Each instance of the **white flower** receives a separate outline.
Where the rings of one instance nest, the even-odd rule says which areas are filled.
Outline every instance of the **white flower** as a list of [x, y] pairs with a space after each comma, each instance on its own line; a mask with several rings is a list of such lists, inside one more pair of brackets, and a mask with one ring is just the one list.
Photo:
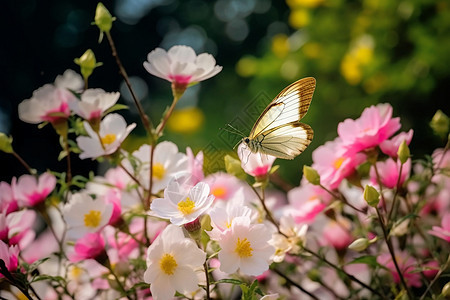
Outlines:
[[[178, 152], [178, 148], [176, 144], [168, 141], [163, 141], [156, 146], [154, 152], [153, 166], [152, 168], [153, 174], [152, 193], [156, 193], [166, 188], [171, 179], [178, 174], [186, 172], [189, 170], [188, 159], [185, 154]], [[147, 189], [149, 188], [150, 167], [150, 155], [151, 147], [148, 145], [144, 145], [132, 154], [138, 165], [136, 175], [143, 187]], [[125, 165], [131, 173], [132, 171], [130, 163], [126, 161]]]
[[37, 124], [46, 121], [54, 124], [67, 119], [70, 115], [69, 102], [77, 100], [74, 95], [66, 89], [58, 88], [50, 84], [47, 84], [42, 87], [34, 91], [32, 97], [21, 102], [18, 107], [19, 117], [22, 121], [33, 124]]
[[157, 238], [148, 249], [147, 254], [147, 269], [144, 274], [144, 281], [151, 284], [150, 289], [154, 298], [158, 300], [165, 299], [172, 299], [177, 291], [184, 293], [197, 290], [199, 282], [195, 270], [201, 268], [206, 258], [206, 253], [199, 249], [193, 240], [185, 238], [182, 229], [174, 225], [169, 225]]
[[273, 233], [272, 240], [268, 242], [275, 247], [276, 251], [272, 259], [275, 262], [279, 262], [283, 261], [286, 253], [296, 255], [300, 253], [306, 241], [306, 234], [308, 229], [308, 225], [304, 224], [303, 225], [295, 223], [293, 215], [288, 215], [281, 217], [280, 222], [280, 231], [282, 234], [277, 233]]
[[205, 53], [200, 54], [197, 56], [191, 47], [178, 45], [171, 48], [166, 52], [165, 49], [157, 48], [149, 53], [147, 57], [148, 61], [144, 62], [144, 67], [149, 73], [153, 75], [181, 85], [187, 85], [191, 83], [205, 80], [215, 75], [221, 71], [222, 67], [216, 65], [216, 61], [212, 55]]
[[241, 166], [244, 171], [248, 174], [255, 177], [265, 177], [270, 170], [276, 158], [276, 157], [270, 155], [258, 153], [252, 153], [249, 148], [244, 144], [246, 143], [241, 143], [238, 147], [237, 153], [241, 161]]
[[81, 75], [70, 69], [68, 69], [62, 74], [64, 75], [58, 75], [55, 80], [54, 85], [58, 88], [66, 89], [71, 90], [77, 92], [82, 90], [84, 86], [84, 82], [81, 76]]
[[211, 220], [211, 224], [213, 229], [207, 233], [214, 240], [219, 240], [223, 232], [231, 228], [232, 223], [235, 218], [245, 216], [251, 218], [254, 213], [249, 207], [244, 205], [244, 199], [242, 189], [237, 192], [243, 197], [235, 197], [229, 201], [225, 202], [221, 201], [220, 202], [216, 202], [213, 208], [209, 213]]
[[190, 189], [186, 189], [185, 183], [189, 179], [185, 176], [181, 176], [177, 177], [174, 177], [169, 183], [164, 192], [164, 198], [160, 198], [154, 199], [151, 205], [151, 208], [153, 215], [165, 219], [170, 219], [171, 224], [182, 225], [193, 221], [196, 219], [210, 207], [214, 199], [214, 196], [210, 195], [210, 188], [206, 183], [200, 182]]
[[80, 155], [81, 159], [91, 158], [94, 159], [101, 156], [112, 154], [119, 148], [121, 144], [131, 131], [135, 128], [136, 124], [132, 123], [131, 125], [127, 126], [125, 119], [119, 114], [110, 114], [105, 117], [100, 124], [99, 134], [97, 134], [87, 122], [84, 122], [84, 126], [89, 136], [81, 136], [76, 139], [78, 145], [82, 151]]
[[111, 217], [113, 210], [113, 204], [107, 203], [101, 198], [95, 200], [87, 194], [82, 192], [73, 195], [68, 203], [63, 207], [63, 216], [68, 226], [68, 239], [77, 239], [83, 236], [87, 233], [92, 233], [97, 232], [107, 225]]
[[218, 242], [221, 248], [218, 255], [221, 264], [220, 270], [230, 274], [235, 272], [239, 269], [243, 274], [256, 276], [260, 275], [269, 268], [269, 261], [275, 250], [273, 246], [269, 245], [268, 242], [271, 238], [272, 234], [266, 225], [262, 224], [251, 224], [249, 217], [239, 217], [234, 219], [230, 230], [226, 231]]
[[70, 108], [77, 114], [86, 120], [101, 119], [104, 113], [115, 104], [118, 100], [120, 96], [119, 92], [112, 93], [108, 93], [101, 89], [87, 89], [81, 96], [81, 101], [75, 101], [71, 103]]

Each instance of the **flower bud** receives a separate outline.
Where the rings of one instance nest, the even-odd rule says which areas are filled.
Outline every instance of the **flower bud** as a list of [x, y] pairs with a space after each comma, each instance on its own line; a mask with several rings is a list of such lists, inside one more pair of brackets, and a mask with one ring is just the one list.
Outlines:
[[309, 182], [314, 185], [319, 185], [320, 183], [320, 176], [317, 171], [313, 169], [314, 168], [308, 166], [304, 166], [303, 169], [303, 173], [305, 177], [308, 181]]
[[12, 141], [13, 141], [12, 137], [9, 137], [5, 134], [1, 132], [0, 133], [0, 151], [2, 151], [6, 153], [13, 153], [14, 151], [12, 147]]
[[242, 168], [240, 160], [236, 159], [229, 155], [225, 155], [224, 159], [225, 163], [225, 168], [228, 174], [230, 174], [240, 179], [245, 180], [247, 176], [247, 175]]
[[410, 155], [410, 151], [408, 146], [405, 140], [404, 140], [399, 147], [398, 150], [397, 154], [400, 161], [403, 164], [409, 159]]
[[102, 63], [97, 63], [96, 60], [95, 56], [92, 50], [88, 49], [80, 58], [75, 58], [74, 61], [76, 64], [80, 66], [82, 76], [83, 76], [86, 81], [88, 78], [92, 73], [95, 68], [102, 65]]
[[366, 202], [367, 202], [369, 206], [375, 207], [378, 205], [379, 201], [380, 194], [378, 192], [375, 188], [367, 184], [364, 190], [364, 198]]
[[442, 289], [442, 290], [441, 294], [445, 297], [450, 297], [450, 282], [447, 282]]
[[365, 250], [370, 244], [369, 240], [366, 238], [359, 238], [351, 243], [348, 247], [349, 249], [360, 252], [361, 251]]
[[449, 130], [450, 122], [450, 120], [448, 116], [440, 110], [438, 110], [433, 117], [430, 123], [430, 126], [436, 134], [442, 137], [446, 137], [445, 136]]
[[108, 32], [111, 30], [113, 21], [117, 18], [113, 17], [112, 16], [105, 6], [100, 2], [99, 2], [96, 9], [96, 12], [94, 20], [96, 21], [94, 22], [103, 34], [103, 32]]

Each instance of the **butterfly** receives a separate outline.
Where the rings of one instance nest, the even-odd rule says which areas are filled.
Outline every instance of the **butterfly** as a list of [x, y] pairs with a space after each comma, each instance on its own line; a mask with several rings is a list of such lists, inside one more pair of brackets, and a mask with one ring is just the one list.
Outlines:
[[312, 140], [313, 136], [313, 130], [309, 125], [299, 122], [306, 114], [309, 108], [316, 85], [316, 80], [311, 77], [298, 80], [284, 89], [275, 97], [258, 118], [251, 131], [248, 137], [244, 137], [242, 140], [248, 147], [251, 152], [270, 155], [284, 159], [293, 159], [305, 150]]

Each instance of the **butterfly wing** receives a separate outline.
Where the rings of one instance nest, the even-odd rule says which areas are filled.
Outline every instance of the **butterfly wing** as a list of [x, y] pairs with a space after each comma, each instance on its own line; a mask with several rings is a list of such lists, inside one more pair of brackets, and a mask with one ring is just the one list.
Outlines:
[[255, 123], [250, 133], [249, 138], [254, 139], [263, 132], [267, 132], [285, 124], [298, 122], [307, 112], [309, 108], [315, 88], [316, 82], [314, 78], [308, 77], [299, 80], [290, 85], [280, 92], [266, 108]]
[[276, 127], [262, 133], [257, 137], [258, 143], [258, 152], [284, 159], [293, 159], [305, 150], [312, 140], [313, 136], [313, 130], [309, 125], [296, 121]]

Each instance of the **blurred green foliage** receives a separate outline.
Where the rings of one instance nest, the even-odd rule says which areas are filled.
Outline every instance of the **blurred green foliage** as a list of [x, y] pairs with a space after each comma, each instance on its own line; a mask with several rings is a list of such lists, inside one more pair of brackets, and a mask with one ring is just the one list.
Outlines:
[[[183, 152], [186, 145], [206, 152], [207, 170], [212, 171], [223, 166], [223, 155], [231, 152], [241, 136], [229, 134], [225, 129], [227, 122], [247, 134], [258, 114], [285, 86], [302, 77], [312, 76], [317, 79], [317, 88], [309, 111], [303, 121], [313, 127], [316, 136], [309, 148], [293, 162], [278, 160], [282, 177], [297, 185], [303, 164], [311, 164], [311, 152], [326, 141], [336, 137], [337, 124], [347, 118], [357, 118], [365, 107], [386, 101], [394, 105], [394, 116], [400, 116], [404, 129], [415, 129], [411, 152], [418, 157], [444, 144], [427, 125], [438, 108], [449, 115], [447, 87], [450, 83], [450, 7], [449, 1], [410, 0], [396, 1], [289, 0], [285, 1], [265, 0], [118, 0], [102, 2], [117, 19], [111, 30], [122, 61], [133, 81], [147, 112], [156, 123], [171, 100], [170, 84], [145, 72], [142, 64], [148, 52], [159, 46], [166, 49], [175, 44], [191, 45], [197, 52], [210, 52], [224, 69], [221, 73], [189, 91], [179, 102], [178, 124], [169, 125], [164, 138], [175, 141]], [[67, 68], [78, 70], [72, 60], [91, 48], [103, 66], [96, 69], [89, 79], [90, 87], [100, 87], [108, 91], [117, 91], [123, 85], [107, 43], [98, 44], [98, 29], [89, 24], [94, 20], [96, 1], [67, 0], [47, 1], [25, 0], [21, 3], [7, 2], [1, 19], [8, 24], [1, 50], [4, 58], [2, 80], [6, 85], [0, 107], [10, 117], [1, 119], [6, 133], [14, 136], [15, 150], [29, 160], [40, 156], [36, 168], [52, 167], [42, 158], [60, 150], [38, 152], [40, 147], [57, 138], [43, 139], [40, 134], [52, 135], [50, 131], [39, 131], [17, 120], [17, 103], [31, 96], [33, 90], [53, 80]], [[135, 140], [129, 141], [128, 146], [132, 149], [145, 140], [142, 128], [135, 131]], [[131, 109], [126, 115], [128, 121], [140, 123], [135, 111]], [[120, 89], [123, 103], [131, 106], [124, 89]], [[188, 123], [191, 118], [196, 120], [189, 126], [180, 126], [183, 122]]]

